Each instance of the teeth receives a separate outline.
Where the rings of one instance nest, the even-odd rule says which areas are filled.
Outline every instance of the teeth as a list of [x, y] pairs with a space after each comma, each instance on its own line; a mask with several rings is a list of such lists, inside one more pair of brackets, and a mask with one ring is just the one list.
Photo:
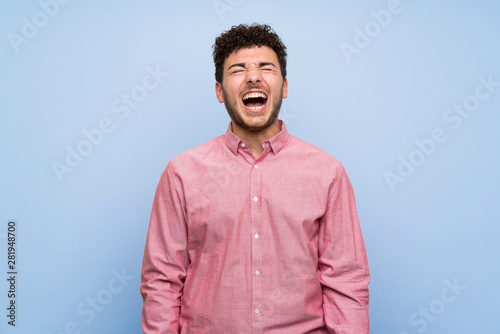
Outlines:
[[259, 97], [263, 98], [267, 98], [267, 97], [264, 93], [256, 92], [251, 92], [249, 93], [248, 93], [243, 96], [243, 100], [245, 100], [251, 98], [259, 98]]
[[245, 107], [251, 110], [256, 110], [261, 109], [264, 107], [262, 106], [258, 107]]

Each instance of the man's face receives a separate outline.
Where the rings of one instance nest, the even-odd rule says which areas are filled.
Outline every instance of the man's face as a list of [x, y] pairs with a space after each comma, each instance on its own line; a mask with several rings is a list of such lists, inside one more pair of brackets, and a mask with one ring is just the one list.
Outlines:
[[251, 132], [259, 132], [268, 128], [276, 122], [283, 98], [287, 98], [287, 80], [282, 78], [280, 66], [275, 52], [270, 48], [265, 46], [261, 47], [244, 48], [232, 53], [225, 61], [223, 72], [223, 84], [216, 82], [216, 92], [218, 101], [225, 104], [227, 110], [233, 122], [233, 132], [235, 126]]

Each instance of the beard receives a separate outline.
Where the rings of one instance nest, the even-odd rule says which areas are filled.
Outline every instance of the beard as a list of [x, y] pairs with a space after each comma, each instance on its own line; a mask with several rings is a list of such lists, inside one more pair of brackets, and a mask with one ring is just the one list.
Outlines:
[[[253, 132], [259, 132], [269, 127], [274, 124], [278, 117], [282, 102], [283, 98], [283, 89], [281, 89], [281, 93], [272, 100], [268, 100], [270, 111], [267, 121], [263, 124], [259, 125], [252, 125], [247, 123], [242, 116], [238, 109], [238, 101], [235, 99], [230, 99], [226, 94], [226, 93], [222, 87], [222, 92], [225, 103], [226, 109], [232, 121], [237, 125], [246, 130]], [[256, 88], [260, 88], [258, 87], [250, 87], [247, 89]]]

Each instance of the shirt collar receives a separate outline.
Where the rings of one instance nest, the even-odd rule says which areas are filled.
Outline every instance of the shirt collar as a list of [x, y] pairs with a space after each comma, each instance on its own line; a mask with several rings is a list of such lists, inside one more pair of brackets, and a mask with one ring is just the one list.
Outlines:
[[[282, 120], [278, 120], [278, 125], [281, 131], [273, 137], [265, 141], [264, 144], [268, 142], [272, 151], [276, 156], [280, 150], [286, 145], [290, 136], [286, 128], [285, 124]], [[224, 136], [224, 141], [228, 148], [232, 151], [234, 155], [238, 155], [238, 148], [240, 144], [243, 140], [241, 139], [232, 132], [231, 121]]]

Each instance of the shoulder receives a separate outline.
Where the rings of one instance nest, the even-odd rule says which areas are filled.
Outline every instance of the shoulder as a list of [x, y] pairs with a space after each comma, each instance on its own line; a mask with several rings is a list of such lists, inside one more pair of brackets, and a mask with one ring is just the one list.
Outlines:
[[290, 135], [290, 140], [286, 146], [287, 150], [287, 154], [291, 154], [305, 161], [309, 161], [313, 164], [318, 164], [327, 168], [343, 169], [343, 165], [339, 160], [329, 153], [321, 149], [316, 146], [294, 136]]
[[298, 138], [291, 136], [290, 144], [292, 149], [289, 151], [297, 152], [298, 157], [298, 161], [307, 174], [311, 175], [314, 179], [321, 180], [320, 184], [328, 185], [329, 191], [333, 194], [339, 194], [344, 191], [352, 192], [352, 186], [348, 175], [342, 163], [337, 158], [317, 147]]
[[211, 157], [211, 156], [227, 149], [224, 144], [223, 139], [223, 134], [210, 140], [189, 150], [179, 154], [169, 161], [166, 169], [175, 174], [184, 171], [190, 171], [197, 168], [197, 166], [205, 161]]

